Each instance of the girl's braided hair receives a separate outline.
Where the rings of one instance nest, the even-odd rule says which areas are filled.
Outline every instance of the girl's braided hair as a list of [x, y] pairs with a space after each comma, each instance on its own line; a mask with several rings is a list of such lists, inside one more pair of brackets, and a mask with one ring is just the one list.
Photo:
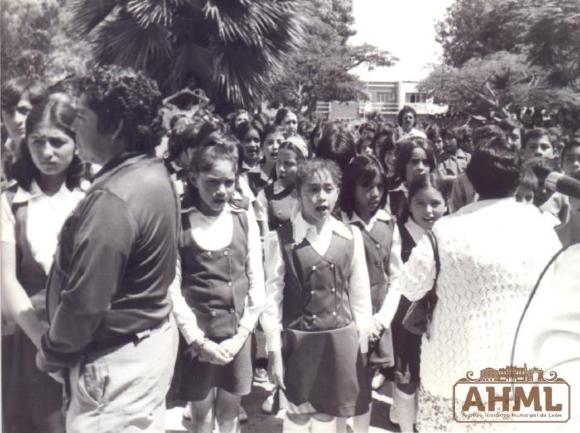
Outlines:
[[111, 65], [98, 67], [78, 80], [79, 92], [85, 95], [88, 105], [98, 116], [98, 130], [102, 132], [109, 132], [114, 131], [122, 120], [121, 136], [125, 138], [130, 150], [137, 151], [143, 153], [149, 153], [159, 144], [164, 131], [159, 113], [162, 100], [161, 94], [156, 83], [141, 73], [128, 68]]

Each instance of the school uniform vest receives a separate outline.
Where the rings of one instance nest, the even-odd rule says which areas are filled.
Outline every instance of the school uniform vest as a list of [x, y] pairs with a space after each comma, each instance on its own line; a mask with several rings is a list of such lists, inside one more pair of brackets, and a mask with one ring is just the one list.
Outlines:
[[294, 205], [296, 200], [293, 195], [294, 188], [287, 188], [278, 193], [274, 193], [274, 183], [268, 185], [263, 189], [268, 203], [268, 224], [270, 230], [275, 230], [277, 229], [289, 221], [293, 211]]
[[182, 222], [184, 228], [180, 242], [180, 251], [182, 271], [182, 292], [187, 303], [194, 313], [201, 330], [210, 338], [226, 338], [235, 335], [238, 328], [238, 323], [244, 311], [245, 300], [249, 290], [249, 279], [246, 273], [246, 263], [248, 252], [248, 222], [246, 213], [233, 211], [232, 214], [234, 218], [233, 236], [231, 242], [227, 247], [213, 251], [204, 250], [196, 243], [190, 230], [189, 220], [185, 213]]
[[284, 282], [283, 309], [283, 327], [303, 331], [318, 331], [342, 328], [353, 322], [353, 315], [350, 306], [348, 288], [354, 248], [354, 243], [352, 239], [347, 239], [333, 232], [331, 242], [327, 252], [323, 255], [318, 254], [305, 238], [300, 244], [295, 244], [293, 238], [293, 227], [290, 222], [277, 229], [286, 267]]
[[26, 292], [32, 303], [38, 319], [47, 324], [48, 320], [46, 306], [46, 291], [45, 287], [47, 276], [42, 267], [36, 260], [33, 255], [31, 246], [27, 236], [27, 224], [28, 202], [18, 203], [13, 202], [18, 186], [16, 184], [7, 189], [6, 194], [12, 210], [15, 220], [16, 260], [16, 275], [19, 282]]
[[269, 183], [268, 181], [263, 179], [260, 172], [245, 171], [247, 178], [249, 186], [254, 195], [257, 195], [259, 191], [266, 187]]
[[401, 238], [401, 258], [404, 264], [407, 262], [410, 256], [412, 251], [416, 244], [409, 232], [405, 226], [403, 222], [398, 222], [398, 226]]
[[388, 275], [390, 254], [393, 238], [394, 223], [392, 219], [388, 221], [377, 220], [369, 233], [360, 222], [354, 222], [360, 229], [364, 243], [366, 260], [371, 288], [371, 297], [373, 314], [377, 313], [381, 307], [387, 294], [389, 279]]

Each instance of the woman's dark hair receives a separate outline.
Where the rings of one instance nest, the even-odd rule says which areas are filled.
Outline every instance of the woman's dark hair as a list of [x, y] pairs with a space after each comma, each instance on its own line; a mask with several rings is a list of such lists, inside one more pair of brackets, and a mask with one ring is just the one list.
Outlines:
[[284, 128], [279, 125], [275, 123], [270, 123], [264, 127], [262, 135], [262, 145], [264, 145], [264, 142], [268, 136], [275, 133], [279, 133], [284, 134]]
[[33, 81], [25, 77], [19, 77], [8, 81], [2, 86], [1, 95], [2, 93], [1, 104], [1, 109], [7, 113], [13, 113], [18, 103], [23, 96], [27, 93], [32, 106], [35, 105], [47, 97], [46, 87], [39, 82]]
[[356, 186], [361, 185], [365, 187], [369, 186], [374, 180], [378, 178], [380, 183], [384, 188], [384, 192], [379, 204], [379, 208], [384, 208], [387, 198], [387, 180], [385, 172], [380, 162], [374, 157], [366, 155], [361, 155], [354, 158], [348, 165], [344, 171], [343, 180], [343, 186], [340, 198], [341, 209], [346, 212], [350, 218], [355, 211], [355, 204]]
[[414, 120], [413, 127], [415, 127], [417, 123], [417, 114], [414, 108], [408, 105], [405, 105], [399, 112], [397, 118], [397, 119], [399, 126], [402, 126], [403, 122], [403, 118], [406, 113], [412, 113], [414, 117]]
[[254, 119], [250, 122], [244, 122], [237, 127], [233, 129], [233, 134], [240, 142], [245, 139], [249, 132], [253, 131], [257, 131], [261, 143], [264, 138], [264, 128], [261, 122], [256, 122]]
[[[72, 126], [76, 116], [76, 112], [71, 100], [67, 95], [61, 94], [53, 94], [34, 105], [26, 121], [26, 136], [23, 144], [20, 149], [20, 153], [14, 165], [14, 178], [17, 182], [24, 190], [29, 191], [33, 180], [37, 180], [37, 178], [40, 174], [32, 159], [27, 142], [29, 136], [41, 122], [46, 121], [62, 131], [74, 140], [76, 139]], [[70, 190], [78, 187], [85, 172], [85, 166], [77, 155], [75, 154], [70, 165], [66, 170], [65, 185]]]
[[517, 150], [508, 148], [503, 139], [494, 139], [487, 145], [480, 146], [476, 148], [468, 165], [466, 171], [467, 176], [476, 191], [482, 199], [492, 199], [509, 197], [513, 195], [519, 183], [521, 167], [521, 162]]
[[356, 150], [353, 136], [346, 128], [338, 127], [336, 128], [325, 128], [321, 139], [316, 150], [316, 156], [319, 158], [331, 160], [338, 164], [341, 170], [344, 170], [349, 163], [356, 155]]
[[286, 117], [289, 113], [293, 113], [295, 112], [287, 108], [283, 107], [278, 110], [275, 116], [275, 118], [274, 123], [278, 125], [282, 125], [282, 123]]
[[117, 66], [102, 66], [91, 71], [79, 80], [78, 85], [80, 93], [84, 95], [90, 108], [97, 114], [98, 120], [97, 129], [102, 132], [113, 132], [122, 121], [121, 133], [131, 150], [143, 153], [152, 153], [154, 149], [159, 143], [164, 133], [160, 111], [162, 97], [156, 83], [141, 73], [128, 68], [124, 68]]
[[395, 175], [401, 183], [406, 182], [406, 168], [407, 164], [411, 159], [414, 150], [418, 148], [422, 149], [426, 154], [431, 173], [435, 172], [436, 165], [436, 161], [430, 146], [428, 144], [424, 138], [412, 138], [410, 139], [406, 139], [398, 142], [398, 149], [395, 164]]
[[435, 181], [433, 180], [432, 176], [419, 176], [411, 181], [408, 186], [408, 201], [409, 205], [414, 196], [420, 191], [428, 188], [432, 188], [440, 192], [443, 198], [443, 194]]

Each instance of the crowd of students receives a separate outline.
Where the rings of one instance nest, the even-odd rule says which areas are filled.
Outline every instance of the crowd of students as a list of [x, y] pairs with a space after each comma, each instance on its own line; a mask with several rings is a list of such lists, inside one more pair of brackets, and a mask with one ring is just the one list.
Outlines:
[[[346, 432], [349, 417], [355, 432], [369, 432], [372, 391], [387, 381], [395, 383], [389, 419], [410, 433], [417, 425], [417, 413], [434, 402], [433, 392], [421, 388], [422, 338], [404, 327], [403, 319], [421, 284], [428, 289], [438, 275], [410, 259], [417, 244], [425, 251], [426, 236], [445, 215], [458, 215], [472, 202], [506, 198], [512, 204], [502, 213], [528, 205], [519, 216], [537, 215], [533, 222], [545, 241], [525, 245], [546, 250], [528, 252], [539, 257], [532, 272], [558, 250], [556, 232], [579, 207], [565, 196], [545, 191], [544, 180], [549, 172], [559, 170], [578, 179], [580, 175], [580, 139], [562, 138], [565, 147], [559, 148], [545, 129], [524, 130], [512, 121], [469, 128], [444, 129], [432, 124], [424, 133], [411, 106], [403, 107], [396, 126], [377, 120], [356, 126], [339, 122], [300, 123], [297, 113], [282, 107], [273, 118], [239, 109], [224, 120], [214, 116], [212, 120], [181, 113], [169, 119], [164, 160], [181, 205], [176, 276], [167, 292], [182, 339], [178, 355], [179, 371], [169, 393], [188, 403], [186, 410], [192, 432], [211, 432], [216, 425], [222, 433], [239, 431], [242, 397], [251, 393], [253, 380], [267, 380], [265, 370], [285, 408], [284, 432]], [[59, 384], [35, 366], [35, 355], [47, 326], [44, 288], [61, 227], [92, 179], [74, 151], [80, 121], [91, 122], [61, 89], [41, 90], [37, 85], [18, 78], [3, 88], [2, 119], [10, 138], [3, 144], [4, 182], [1, 217], [3, 316], [2, 364], [3, 424], [8, 432], [61, 432], [65, 430]], [[423, 429], [446, 428], [445, 421], [431, 413], [438, 423], [422, 423]], [[450, 260], [442, 263], [441, 285], [449, 282]], [[410, 270], [432, 276], [424, 281], [413, 280]], [[440, 339], [435, 324], [428, 350]], [[488, 180], [500, 193], [484, 188], [487, 176], [498, 176]], [[447, 238], [440, 239], [444, 259]], [[529, 281], [522, 281], [522, 297]], [[441, 309], [448, 305], [444, 294]]]

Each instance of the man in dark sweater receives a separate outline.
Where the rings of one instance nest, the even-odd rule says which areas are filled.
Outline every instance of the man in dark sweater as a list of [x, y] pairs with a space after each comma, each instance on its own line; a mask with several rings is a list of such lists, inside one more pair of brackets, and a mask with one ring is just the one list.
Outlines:
[[161, 96], [155, 84], [141, 74], [115, 66], [95, 69], [79, 81], [80, 95], [75, 129], [79, 152], [84, 161], [103, 165], [87, 194], [64, 224], [47, 287], [47, 305], [51, 327], [44, 336], [37, 362], [41, 370], [62, 375], [70, 400], [67, 410], [67, 432], [114, 432], [136, 429], [143, 432], [164, 432], [165, 395], [170, 385], [177, 349], [177, 329], [170, 316], [171, 306], [167, 296], [168, 288], [175, 276], [178, 228], [178, 206], [169, 176], [162, 162], [151, 156], [160, 139], [157, 117]]

